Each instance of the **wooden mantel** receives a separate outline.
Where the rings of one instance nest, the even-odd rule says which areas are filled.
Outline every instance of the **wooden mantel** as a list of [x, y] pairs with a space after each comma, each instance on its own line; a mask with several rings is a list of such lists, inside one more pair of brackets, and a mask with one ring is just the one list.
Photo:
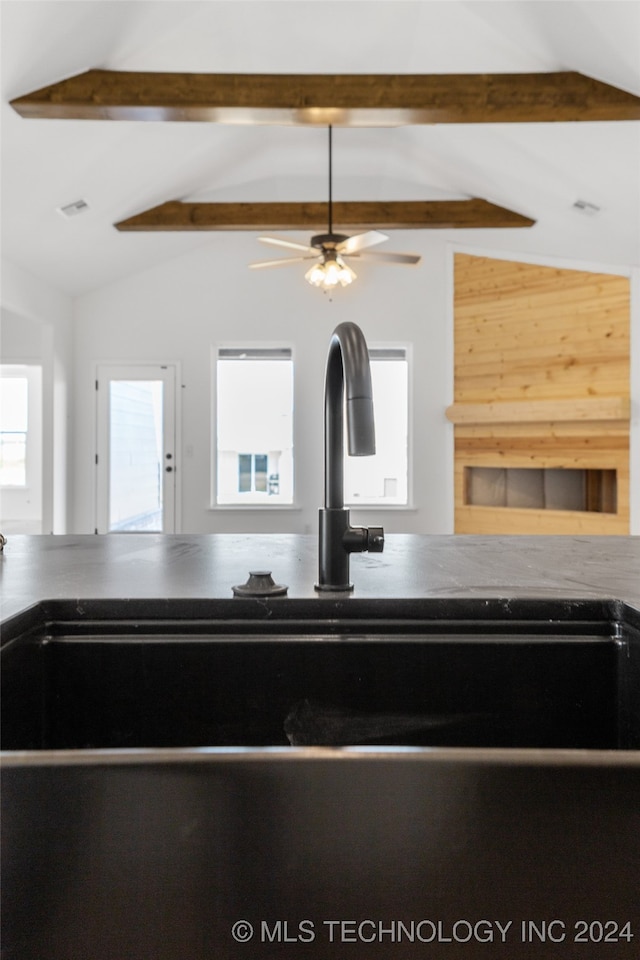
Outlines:
[[454, 424], [524, 423], [570, 421], [611, 421], [630, 420], [630, 397], [612, 396], [604, 397], [541, 400], [530, 400], [477, 403], [454, 403], [446, 409], [446, 417]]

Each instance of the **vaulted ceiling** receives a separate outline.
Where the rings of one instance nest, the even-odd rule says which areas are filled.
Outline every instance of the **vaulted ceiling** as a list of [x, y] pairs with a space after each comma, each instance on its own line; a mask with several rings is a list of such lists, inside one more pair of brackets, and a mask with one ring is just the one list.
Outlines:
[[[327, 199], [326, 131], [323, 125], [237, 122], [144, 122], [137, 113], [115, 120], [23, 118], [9, 103], [38, 89], [92, 70], [201, 74], [336, 74], [365, 75], [538, 74], [573, 71], [640, 97], [640, 3], [615, 0], [495, 0], [424, 0], [177, 0], [57, 0], [22, 2], [2, 2], [2, 255], [71, 294], [80, 293], [207, 243], [222, 256], [221, 240], [203, 231], [124, 232], [113, 226], [170, 203], [183, 216], [186, 205], [206, 213], [205, 204], [244, 202], [260, 205], [314, 204]], [[606, 264], [638, 264], [640, 248], [640, 120], [556, 120], [499, 122], [410, 122], [406, 125], [339, 126], [334, 132], [333, 192], [337, 203], [413, 202], [482, 200], [522, 216], [528, 236], [522, 249], [552, 254], [558, 236]], [[82, 198], [88, 206], [84, 213], [66, 219], [58, 209]], [[415, 235], [401, 232], [392, 249], [416, 249]], [[573, 205], [581, 200], [600, 208], [590, 216]], [[471, 237], [472, 229], [445, 230], [452, 238]]]

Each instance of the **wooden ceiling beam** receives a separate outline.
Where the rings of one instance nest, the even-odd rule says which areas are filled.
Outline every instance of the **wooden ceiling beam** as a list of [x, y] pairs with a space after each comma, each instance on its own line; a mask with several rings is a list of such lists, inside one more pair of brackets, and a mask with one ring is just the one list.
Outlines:
[[[118, 230], [131, 232], [243, 230], [247, 231], [318, 230], [326, 229], [328, 212], [327, 202], [226, 202], [222, 203], [170, 201], [114, 224]], [[481, 199], [445, 201], [397, 201], [391, 202], [371, 201], [365, 202], [333, 201], [333, 226], [339, 231], [361, 231], [369, 229], [498, 228], [531, 227], [536, 221]]]
[[640, 120], [640, 97], [575, 72], [505, 74], [351, 75], [196, 74], [116, 71], [93, 69], [10, 101], [13, 108], [24, 118], [165, 121], [204, 121], [222, 123], [360, 126], [390, 126], [410, 124]]

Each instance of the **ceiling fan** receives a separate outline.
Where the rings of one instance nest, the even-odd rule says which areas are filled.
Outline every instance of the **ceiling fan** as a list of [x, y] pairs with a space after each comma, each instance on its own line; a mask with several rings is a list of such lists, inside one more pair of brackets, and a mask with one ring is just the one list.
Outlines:
[[250, 268], [256, 269], [287, 265], [311, 260], [315, 261], [304, 276], [311, 285], [326, 290], [334, 289], [338, 284], [345, 287], [358, 277], [345, 258], [352, 258], [398, 264], [417, 265], [421, 259], [420, 255], [387, 252], [371, 251], [367, 248], [388, 240], [388, 235], [375, 230], [351, 236], [334, 233], [332, 218], [332, 126], [328, 126], [329, 157], [328, 232], [312, 236], [309, 245], [273, 237], [262, 236], [258, 238], [263, 243], [300, 251], [302, 255], [265, 261], [260, 261], [249, 264]]

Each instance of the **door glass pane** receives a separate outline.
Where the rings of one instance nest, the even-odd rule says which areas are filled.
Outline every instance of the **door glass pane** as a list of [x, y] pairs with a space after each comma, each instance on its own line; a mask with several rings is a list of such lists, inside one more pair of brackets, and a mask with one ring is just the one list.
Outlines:
[[163, 531], [163, 437], [162, 433], [163, 411], [163, 381], [145, 380], [112, 380], [110, 384], [109, 405], [109, 452], [110, 472], [109, 531]]

